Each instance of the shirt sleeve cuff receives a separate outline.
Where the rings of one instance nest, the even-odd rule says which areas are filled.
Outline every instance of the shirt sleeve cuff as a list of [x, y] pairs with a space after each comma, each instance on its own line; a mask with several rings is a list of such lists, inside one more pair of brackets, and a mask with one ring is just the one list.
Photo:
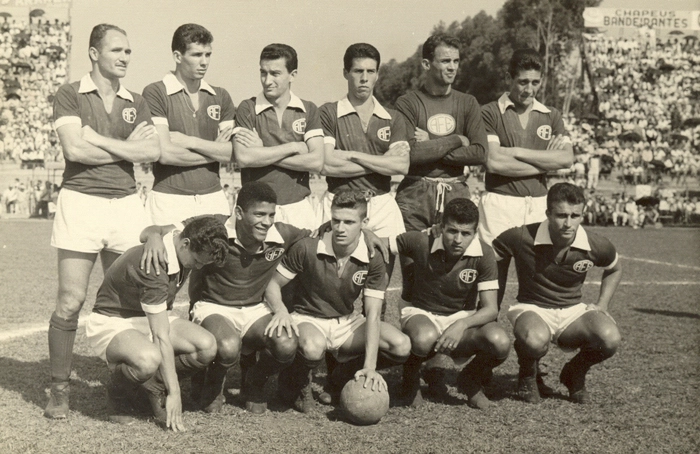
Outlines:
[[65, 116], [58, 118], [54, 123], [54, 127], [56, 130], [62, 126], [66, 125], [67, 124], [75, 124], [82, 125], [82, 122], [80, 117], [76, 116]]
[[385, 293], [384, 291], [372, 289], [364, 289], [364, 296], [366, 297], [370, 297], [384, 300]]
[[487, 141], [500, 144], [500, 140], [498, 136], [496, 135], [487, 135]]
[[498, 280], [490, 280], [492, 281], [488, 281], [478, 282], [477, 287], [478, 291], [497, 290], [498, 290], [499, 287]]
[[304, 134], [304, 141], [307, 141], [312, 138], [317, 137], [323, 137], [324, 135], [322, 129], [316, 129], [308, 131]]
[[141, 303], [141, 307], [144, 312], [148, 314], [157, 314], [163, 312], [167, 310], [167, 303], [168, 302], [164, 301], [162, 303], [153, 305], [154, 304], [147, 304]]
[[277, 272], [278, 272], [284, 277], [291, 280], [295, 278], [297, 274], [291, 271], [284, 266], [280, 263], [277, 268]]
[[324, 144], [328, 144], [333, 146], [334, 148], [336, 144], [336, 139], [333, 137], [328, 136], [324, 136]]
[[231, 127], [235, 125], [235, 124], [234, 120], [227, 120], [229, 121], [224, 121], [219, 123], [219, 131], [221, 131], [229, 127]]
[[402, 144], [404, 143], [408, 145], [408, 142], [404, 140], [402, 141], [398, 141], [393, 143], [389, 146], [389, 150], [390, 149], [400, 144]]
[[388, 238], [389, 240], [389, 244], [390, 252], [395, 255], [399, 254], [399, 250], [397, 240], [397, 235], [393, 235]]
[[161, 117], [152, 117], [153, 124], [156, 125], [160, 125], [169, 126], [169, 122], [168, 122], [167, 118]]
[[609, 270], [615, 267], [618, 261], [619, 255], [616, 253], [615, 257], [612, 263], [609, 265], [605, 267], [602, 268], [605, 270]]

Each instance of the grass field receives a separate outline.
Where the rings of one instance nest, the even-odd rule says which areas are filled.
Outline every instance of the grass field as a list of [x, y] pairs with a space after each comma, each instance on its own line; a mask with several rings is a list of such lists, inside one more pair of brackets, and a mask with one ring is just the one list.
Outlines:
[[[700, 453], [700, 240], [700, 230], [682, 229], [638, 230], [623, 228], [595, 229], [612, 240], [621, 255], [624, 277], [611, 307], [624, 338], [618, 354], [590, 372], [588, 384], [594, 402], [583, 407], [566, 401], [564, 388], [557, 380], [559, 370], [569, 356], [553, 347], [546, 358], [552, 373], [545, 380], [561, 394], [533, 406], [514, 399], [518, 365], [513, 354], [499, 369], [487, 393], [496, 404], [485, 413], [465, 406], [466, 398], [451, 387], [448, 402], [430, 402], [418, 410], [394, 406], [377, 426], [356, 427], [342, 421], [332, 407], [318, 405], [313, 413], [305, 416], [272, 404], [268, 414], [257, 417], [245, 412], [237, 398], [238, 370], [230, 372], [227, 403], [222, 414], [208, 415], [195, 411], [187, 396], [188, 384], [183, 384], [185, 421], [189, 431], [181, 434], [168, 433], [146, 418], [127, 428], [107, 422], [104, 385], [108, 378], [108, 368], [88, 351], [82, 327], [76, 339], [70, 419], [52, 422], [42, 417], [49, 377], [46, 327], [54, 304], [56, 284], [56, 253], [48, 245], [51, 222], [30, 220], [0, 220], [0, 453], [153, 452], [421, 452], [636, 453], [641, 452]], [[102, 274], [98, 264], [92, 276], [90, 291], [83, 315], [90, 311]], [[592, 272], [584, 289], [585, 300], [596, 298], [601, 272]], [[398, 290], [390, 291], [387, 319], [395, 324]], [[398, 387], [399, 368], [384, 373], [391, 388]], [[506, 305], [514, 299], [517, 283], [508, 284]], [[509, 332], [511, 328], [501, 315], [501, 321]], [[187, 302], [182, 294], [178, 301], [181, 306]], [[399, 280], [395, 278], [390, 288], [396, 288]]]

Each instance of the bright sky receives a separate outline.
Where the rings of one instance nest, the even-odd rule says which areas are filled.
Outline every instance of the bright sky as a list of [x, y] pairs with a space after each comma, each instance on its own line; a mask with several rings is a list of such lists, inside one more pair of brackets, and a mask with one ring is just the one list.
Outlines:
[[[478, 2], [471, 0], [164, 0], [74, 0], [72, 14], [73, 52], [71, 58], [71, 79], [76, 80], [90, 69], [87, 51], [90, 30], [96, 23], [109, 22], [127, 30], [133, 53], [125, 85], [138, 93], [149, 83], [161, 79], [166, 72], [174, 68], [170, 46], [173, 30], [182, 23], [195, 22], [207, 27], [214, 34], [213, 57], [206, 79], [210, 84], [227, 88], [237, 106], [241, 100], [259, 94], [258, 61], [260, 50], [269, 43], [280, 42], [292, 45], [299, 54], [299, 74], [292, 88], [296, 94], [319, 104], [342, 97], [347, 86], [342, 76], [342, 56], [347, 46], [356, 42], [369, 42], [379, 49], [385, 62], [393, 58], [402, 61], [409, 57], [427, 37], [435, 24], [442, 20], [447, 23], [476, 15], [481, 9], [494, 16], [505, 0]], [[684, 10], [700, 9], [700, 0], [604, 0], [602, 7], [650, 8]]]

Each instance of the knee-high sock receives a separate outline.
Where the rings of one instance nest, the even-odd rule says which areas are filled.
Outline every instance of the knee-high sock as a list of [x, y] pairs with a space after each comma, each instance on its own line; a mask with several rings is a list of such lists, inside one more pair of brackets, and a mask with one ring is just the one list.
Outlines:
[[66, 319], [60, 317], [54, 312], [51, 317], [49, 325], [48, 337], [51, 375], [52, 382], [65, 382], [69, 381], [71, 371], [73, 348], [76, 332], [78, 325], [78, 315], [76, 314], [74, 318]]

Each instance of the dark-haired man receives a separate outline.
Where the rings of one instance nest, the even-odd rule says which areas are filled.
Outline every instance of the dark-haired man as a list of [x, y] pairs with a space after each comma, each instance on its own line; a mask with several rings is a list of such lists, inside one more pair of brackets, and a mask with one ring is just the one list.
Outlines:
[[[518, 394], [526, 402], [537, 403], [541, 397], [536, 380], [538, 360], [546, 354], [550, 341], [566, 351], [580, 350], [562, 369], [559, 379], [568, 389], [571, 400], [578, 403], [585, 403], [590, 399], [585, 387], [585, 377], [590, 367], [612, 357], [620, 344], [620, 333], [615, 322], [608, 312], [610, 302], [621, 279], [621, 269], [615, 248], [607, 239], [592, 232], [586, 232], [581, 225], [585, 200], [582, 189], [569, 183], [557, 183], [549, 191], [547, 197], [546, 221], [509, 229], [492, 241], [497, 260], [513, 257], [515, 262], [519, 285], [517, 300], [508, 310], [508, 317], [513, 326], [519, 365]], [[595, 266], [604, 268], [599, 296], [595, 303], [583, 303], [581, 290], [588, 271]]]
[[391, 252], [402, 254], [414, 262], [414, 281], [410, 299], [401, 311], [401, 330], [411, 338], [411, 355], [404, 365], [402, 395], [411, 406], [419, 406], [422, 402], [419, 386], [421, 363], [440, 352], [457, 359], [475, 356], [459, 375], [458, 386], [467, 396], [469, 405], [483, 410], [491, 404], [483, 393], [482, 384], [490, 379], [493, 369], [507, 358], [510, 348], [510, 340], [505, 332], [496, 321], [498, 314], [497, 302], [498, 272], [492, 248], [476, 237], [479, 214], [476, 205], [468, 199], [458, 198], [447, 202], [440, 226], [441, 234], [435, 237], [426, 233], [411, 231], [390, 239]]
[[78, 316], [85, 300], [90, 275], [99, 252], [104, 271], [121, 253], [138, 244], [139, 233], [148, 223], [148, 217], [136, 191], [133, 164], [156, 161], [160, 154], [159, 143], [147, 104], [141, 96], [131, 92], [119, 83], [124, 76], [131, 58], [131, 50], [125, 31], [113, 25], [99, 24], [93, 28], [89, 41], [89, 56], [92, 66], [91, 72], [80, 80], [60, 87], [54, 98], [54, 125], [60, 141], [66, 164], [53, 227], [51, 246], [58, 248], [58, 293], [56, 307], [50, 319], [48, 336], [51, 376], [51, 393], [44, 415], [49, 418], [66, 418], [69, 410], [69, 384], [73, 346], [78, 323]]
[[269, 184], [278, 195], [277, 220], [301, 228], [315, 229], [319, 224], [315, 209], [310, 199], [309, 173], [319, 173], [323, 165], [323, 135], [317, 107], [311, 102], [302, 100], [291, 91], [291, 85], [297, 74], [298, 58], [295, 50], [286, 44], [270, 44], [263, 49], [260, 56], [260, 79], [263, 89], [260, 94], [241, 103], [236, 114], [237, 131], [234, 142], [234, 152], [241, 171], [242, 183], [261, 181]]
[[195, 216], [207, 214], [231, 215], [228, 200], [222, 189], [219, 173], [221, 163], [228, 163], [234, 158], [231, 138], [234, 127], [235, 108], [227, 91], [209, 84], [204, 80], [211, 58], [213, 37], [207, 29], [198, 24], [184, 24], [177, 28], [173, 35], [171, 47], [176, 69], [158, 81], [144, 88], [143, 95], [149, 105], [160, 140], [161, 154], [159, 161], [153, 165], [154, 182], [147, 201], [147, 208], [155, 225], [167, 225]]
[[211, 263], [222, 264], [227, 254], [227, 234], [225, 226], [213, 217], [203, 217], [192, 222], [182, 230], [167, 234], [163, 240], [170, 259], [165, 273], [159, 275], [147, 273], [139, 267], [145, 246], [137, 246], [124, 253], [107, 271], [97, 295], [93, 311], [86, 322], [86, 336], [95, 353], [107, 363], [112, 371], [111, 379], [107, 389], [109, 418], [113, 422], [129, 424], [135, 421], [130, 413], [129, 401], [140, 384], [145, 389], [157, 420], [176, 431], [184, 430], [180, 389], [178, 380], [206, 367], [214, 358], [216, 351], [215, 339], [208, 331], [190, 322], [170, 314], [175, 297], [192, 269], [199, 269]]

